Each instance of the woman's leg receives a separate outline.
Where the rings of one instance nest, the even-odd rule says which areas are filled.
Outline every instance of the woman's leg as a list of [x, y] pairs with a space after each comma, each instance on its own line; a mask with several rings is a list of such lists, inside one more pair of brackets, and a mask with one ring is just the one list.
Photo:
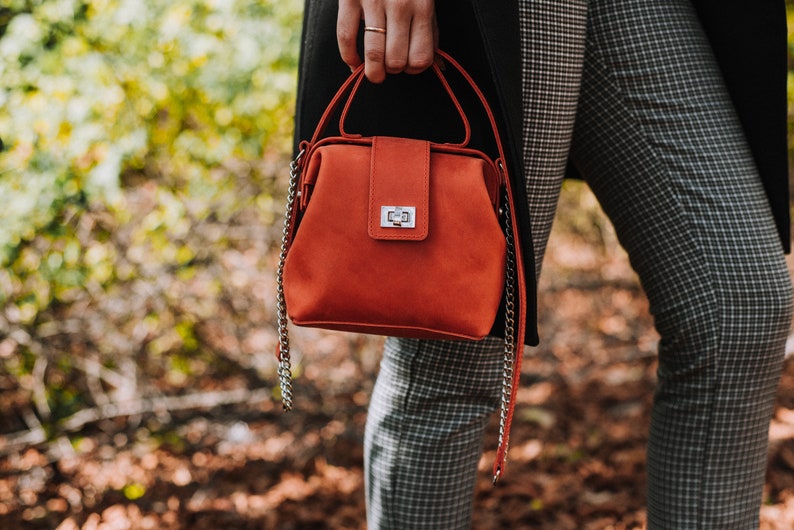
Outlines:
[[368, 414], [365, 436], [365, 469], [368, 528], [373, 529], [468, 529], [470, 525], [473, 494], [485, 425], [500, 401], [503, 342], [497, 338], [479, 342], [426, 341], [388, 338]]
[[[488, 419], [500, 402], [503, 345], [501, 340], [487, 340], [481, 343], [440, 342], [388, 339], [368, 415], [365, 437], [365, 471], [367, 498], [367, 518], [370, 529], [413, 530], [423, 529], [452, 530], [469, 528], [476, 475], [484, 431]], [[522, 55], [526, 60], [524, 69], [536, 73], [525, 77], [523, 89], [525, 111], [524, 122], [525, 161], [535, 251], [539, 264], [551, 224], [560, 186], [565, 170], [576, 105], [586, 22], [586, 0], [536, 0], [519, 3], [522, 21]], [[550, 105], [545, 94], [555, 94], [556, 101]]]
[[591, 0], [583, 82], [571, 156], [610, 217], [649, 298], [657, 329], [661, 335], [657, 389], [648, 450], [648, 521], [650, 529], [756, 529], [765, 472], [768, 429], [791, 313], [791, 285], [773, 220], [753, 160], [708, 45], [688, 0]]

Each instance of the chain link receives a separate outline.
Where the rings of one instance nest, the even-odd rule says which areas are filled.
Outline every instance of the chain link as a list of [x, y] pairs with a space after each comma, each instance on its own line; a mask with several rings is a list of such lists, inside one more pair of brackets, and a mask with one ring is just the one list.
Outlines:
[[299, 171], [299, 162], [305, 151], [301, 150], [297, 156], [290, 164], [290, 177], [281, 243], [277, 276], [277, 318], [279, 341], [279, 359], [278, 374], [283, 410], [291, 411], [293, 405], [292, 380], [289, 339], [288, 332], [288, 321], [283, 284], [283, 272], [288, 250], [288, 245], [294, 204], [297, 197], [297, 190]]
[[[505, 438], [512, 392], [516, 346], [515, 341], [515, 285], [516, 261], [512, 225], [512, 214], [507, 194], [505, 194], [503, 212], [505, 227], [506, 251], [505, 304], [504, 353], [502, 390], [498, 445], [501, 447]], [[499, 478], [495, 475], [494, 482]]]

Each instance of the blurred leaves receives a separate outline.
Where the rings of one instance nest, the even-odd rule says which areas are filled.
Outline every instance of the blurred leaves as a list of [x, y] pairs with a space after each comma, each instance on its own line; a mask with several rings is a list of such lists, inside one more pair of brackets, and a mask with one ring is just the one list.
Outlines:
[[0, 45], [0, 70], [4, 85], [0, 90], [0, 134], [9, 148], [0, 160], [0, 250], [0, 264], [12, 260], [19, 245], [55, 223], [67, 204], [97, 199], [124, 209], [120, 186], [124, 177], [153, 179], [184, 192], [204, 204], [216, 190], [204, 183], [211, 169], [227, 159], [258, 160], [266, 150], [282, 152], [288, 147], [300, 16], [298, 1], [249, 1], [60, 0], [16, 2], [3, 10], [10, 15]]
[[[272, 227], [281, 210], [277, 178], [289, 155], [302, 4], [297, 0], [5, 0], [0, 10], [0, 134], [7, 148], [0, 156], [0, 381], [3, 411], [0, 433], [25, 427], [57, 433], [59, 422], [86, 407], [190, 388], [196, 376], [212, 371], [222, 381], [224, 377], [254, 377], [270, 368], [271, 336], [266, 330], [271, 283], [269, 257]], [[24, 412], [35, 395], [40, 396], [33, 415]]]

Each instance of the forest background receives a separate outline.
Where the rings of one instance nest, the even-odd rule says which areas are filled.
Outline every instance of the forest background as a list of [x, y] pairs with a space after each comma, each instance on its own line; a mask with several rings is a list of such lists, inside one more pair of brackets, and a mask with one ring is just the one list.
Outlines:
[[[0, 529], [267, 529], [364, 528], [362, 462], [363, 421], [378, 363], [381, 338], [295, 329], [296, 411], [286, 415], [280, 410], [276, 375], [274, 278], [290, 152], [302, 2], [293, 0], [0, 0], [0, 152]], [[656, 337], [644, 297], [608, 222], [584, 184], [569, 181], [565, 187], [541, 286], [543, 346], [528, 353], [509, 473], [496, 488], [487, 484], [496, 433], [490, 427], [476, 500], [475, 528], [623, 529], [643, 526], [644, 450], [654, 380]], [[788, 359], [773, 421], [762, 521], [765, 530], [794, 528], [794, 360]], [[794, 29], [794, 3], [789, 2], [789, 27]]]

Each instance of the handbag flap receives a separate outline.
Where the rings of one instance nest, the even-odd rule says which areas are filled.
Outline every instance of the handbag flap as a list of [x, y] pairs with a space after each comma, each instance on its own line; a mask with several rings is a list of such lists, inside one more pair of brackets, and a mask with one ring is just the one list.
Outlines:
[[381, 240], [407, 240], [418, 241], [423, 240], [428, 236], [429, 212], [430, 141], [382, 136], [375, 136], [372, 142], [369, 193], [368, 233], [371, 238]]

